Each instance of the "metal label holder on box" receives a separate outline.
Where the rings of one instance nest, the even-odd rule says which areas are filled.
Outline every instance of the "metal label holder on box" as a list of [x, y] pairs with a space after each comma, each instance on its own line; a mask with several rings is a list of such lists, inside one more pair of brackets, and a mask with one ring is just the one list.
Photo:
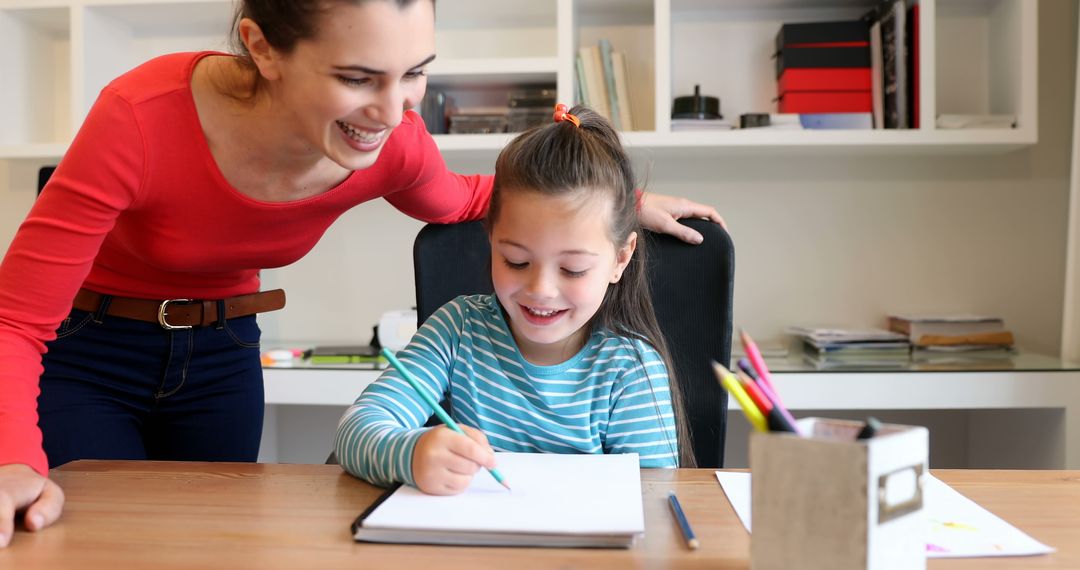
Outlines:
[[776, 432], [751, 434], [750, 450], [753, 526], [751, 557], [753, 570], [784, 569], [925, 569], [926, 528], [923, 507], [923, 482], [927, 472], [928, 432], [924, 427], [884, 424], [872, 439], [855, 439], [863, 424], [855, 421], [809, 418], [798, 422], [806, 437]]

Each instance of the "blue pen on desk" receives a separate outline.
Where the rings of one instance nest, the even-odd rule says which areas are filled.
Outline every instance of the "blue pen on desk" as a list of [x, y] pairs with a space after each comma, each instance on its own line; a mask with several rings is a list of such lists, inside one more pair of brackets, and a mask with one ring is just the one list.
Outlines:
[[[468, 436], [423, 387], [418, 379], [398, 360], [393, 352], [384, 347], [380, 352], [389, 362], [417, 392], [425, 402], [433, 408], [436, 415], [448, 428], [468, 438]], [[487, 469], [497, 481], [509, 491], [510, 488], [497, 468]]]
[[683, 511], [674, 491], [669, 491], [668, 500], [688, 547], [691, 549], [697, 549], [700, 545]]

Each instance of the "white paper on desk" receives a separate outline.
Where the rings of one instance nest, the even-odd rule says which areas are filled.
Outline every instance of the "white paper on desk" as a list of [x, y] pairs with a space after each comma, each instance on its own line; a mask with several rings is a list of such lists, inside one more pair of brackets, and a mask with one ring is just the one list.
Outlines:
[[465, 492], [451, 496], [427, 495], [412, 487], [403, 486], [366, 518], [365, 524], [382, 528], [413, 529], [419, 528], [450, 531], [546, 533], [557, 534], [642, 534], [644, 527], [639, 459], [638, 454], [586, 455], [496, 453], [498, 469], [513, 490], [507, 491], [485, 470], [478, 472]]
[[[929, 524], [927, 558], [1026, 556], [1052, 553], [1055, 549], [1039, 542], [964, 496], [940, 480], [928, 475], [924, 489], [924, 505], [926, 517]], [[715, 475], [745, 528], [751, 531], [751, 477], [749, 473], [719, 472]]]

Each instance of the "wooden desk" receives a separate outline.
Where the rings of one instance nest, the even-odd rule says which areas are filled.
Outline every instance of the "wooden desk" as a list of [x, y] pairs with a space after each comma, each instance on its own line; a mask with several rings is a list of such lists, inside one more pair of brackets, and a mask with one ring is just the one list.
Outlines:
[[[65, 514], [58, 525], [40, 533], [17, 532], [9, 548], [0, 550], [0, 568], [64, 568], [266, 568], [418, 568], [430, 570], [505, 568], [512, 563], [513, 570], [536, 568], [749, 568], [749, 539], [724, 496], [711, 470], [643, 470], [647, 535], [631, 550], [519, 549], [355, 544], [351, 539], [349, 524], [381, 491], [344, 474], [337, 466], [307, 465], [78, 461], [56, 470], [54, 476], [68, 494]], [[1003, 559], [931, 560], [930, 568], [962, 569], [1026, 568], [1080, 568], [1080, 471], [935, 471], [936, 475], [979, 503], [1060, 552], [1042, 557]], [[696, 552], [684, 547], [665, 500], [667, 490], [675, 488], [703, 546]]]

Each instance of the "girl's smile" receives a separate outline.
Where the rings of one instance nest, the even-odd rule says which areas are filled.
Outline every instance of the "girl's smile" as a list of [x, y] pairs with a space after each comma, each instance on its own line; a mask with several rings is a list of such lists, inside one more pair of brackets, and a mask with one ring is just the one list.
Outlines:
[[534, 191], [519, 189], [505, 192], [499, 215], [491, 231], [492, 253], [492, 278], [496, 294], [507, 315], [511, 331], [524, 357], [531, 362], [542, 365], [561, 363], [570, 358], [584, 345], [591, 331], [589, 325], [604, 299], [609, 285], [618, 280], [636, 244], [636, 236], [632, 236], [627, 246], [620, 249], [611, 241], [609, 232], [612, 203], [608, 194], [574, 194], [553, 196]]

